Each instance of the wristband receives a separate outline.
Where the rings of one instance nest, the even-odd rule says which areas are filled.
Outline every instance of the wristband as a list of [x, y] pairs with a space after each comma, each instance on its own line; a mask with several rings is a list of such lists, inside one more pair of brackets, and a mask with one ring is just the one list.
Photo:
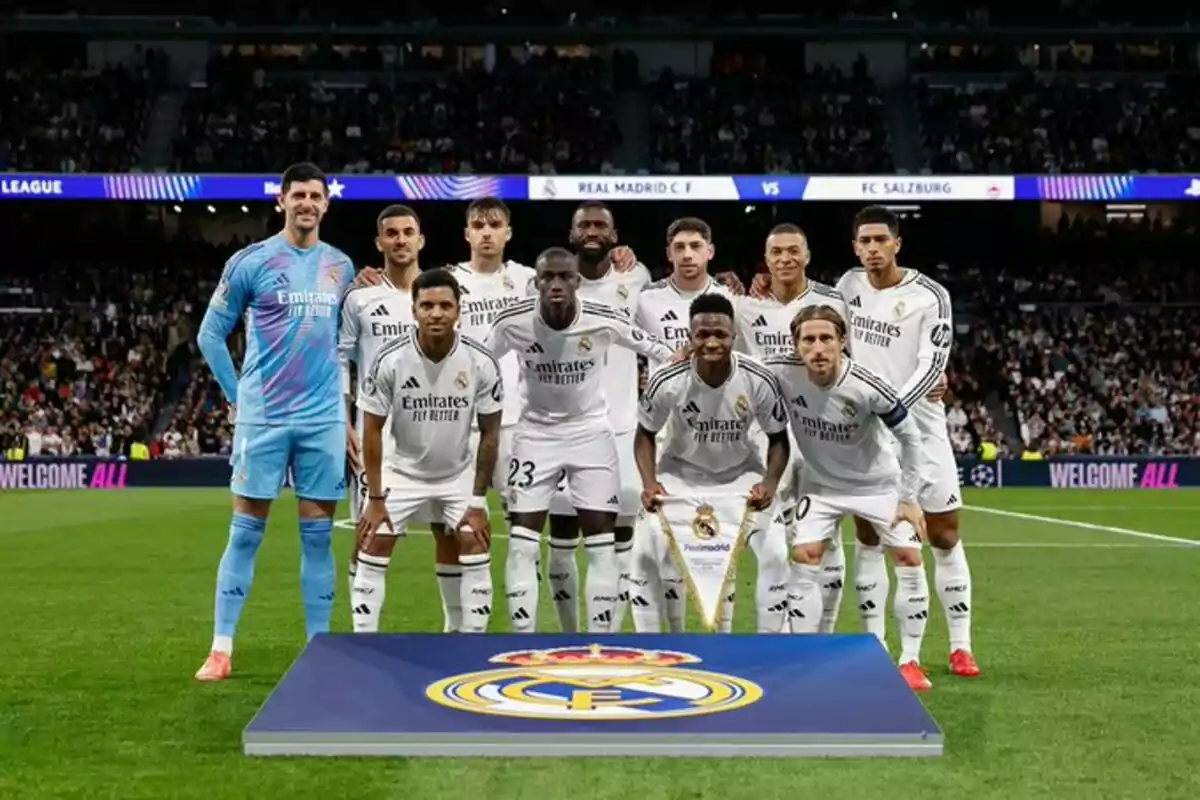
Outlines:
[[382, 495], [369, 495], [368, 498], [370, 500], [375, 500], [382, 501], [387, 499], [388, 495], [386, 493]]
[[467, 505], [469, 509], [488, 511], [487, 496], [473, 496]]

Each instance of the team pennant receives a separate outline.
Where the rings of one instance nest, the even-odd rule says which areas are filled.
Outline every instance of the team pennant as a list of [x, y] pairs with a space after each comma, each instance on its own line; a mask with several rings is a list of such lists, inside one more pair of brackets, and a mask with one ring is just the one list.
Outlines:
[[714, 632], [718, 627], [724, 608], [723, 601], [735, 583], [737, 558], [745, 542], [753, 511], [747, 507], [744, 493], [698, 497], [664, 496], [658, 513], [663, 530], [667, 538], [671, 556], [685, 579], [707, 629]]

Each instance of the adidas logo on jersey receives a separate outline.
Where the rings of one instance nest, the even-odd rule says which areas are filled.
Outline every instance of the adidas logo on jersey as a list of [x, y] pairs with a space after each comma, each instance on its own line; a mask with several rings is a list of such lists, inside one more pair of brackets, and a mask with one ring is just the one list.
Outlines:
[[678, 321], [678, 316], [673, 310], [669, 311], [660, 318], [660, 321], [664, 322], [673, 321]]
[[388, 310], [386, 306], [380, 306], [370, 313], [370, 317], [386, 317], [390, 316], [390, 312]]
[[695, 401], [689, 401], [685, 406], [682, 413], [687, 414], [700, 414], [700, 409]]
[[755, 320], [752, 325], [754, 327], [766, 327], [768, 323], [764, 315], [759, 315]]
[[281, 273], [275, 278], [274, 286], [278, 288], [290, 287], [290, 280], [287, 274]]
[[808, 408], [808, 405], [805, 399], [802, 395], [797, 395], [792, 401], [795, 405], [801, 408]]
[[859, 296], [855, 296], [849, 303], [848, 305], [852, 307], [861, 308], [862, 306], [861, 300]]
[[531, 346], [527, 348], [525, 352], [529, 353], [538, 354], [544, 354], [544, 349], [539, 343], [535, 342]]
[[409, 378], [402, 386], [403, 389], [416, 389], [420, 388], [420, 384], [415, 376]]

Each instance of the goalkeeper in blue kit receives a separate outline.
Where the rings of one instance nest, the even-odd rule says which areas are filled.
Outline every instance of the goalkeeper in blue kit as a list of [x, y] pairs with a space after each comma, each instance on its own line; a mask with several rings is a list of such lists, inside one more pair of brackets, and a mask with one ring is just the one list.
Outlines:
[[[346, 414], [341, 391], [337, 353], [340, 305], [353, 279], [353, 264], [343, 252], [319, 240], [319, 225], [330, 203], [326, 176], [312, 164], [298, 164], [284, 171], [278, 201], [286, 216], [282, 232], [237, 252], [227, 263], [207, 309], [198, 338], [199, 348], [236, 414], [231, 483], [233, 510], [228, 542], [218, 568], [213, 642], [209, 656], [195, 676], [200, 681], [220, 681], [230, 676], [234, 634], [253, 581], [255, 561], [271, 507], [290, 469], [299, 505], [301, 549], [301, 585], [308, 639], [329, 629], [335, 590], [335, 569], [330, 538], [337, 504], [345, 494]], [[239, 377], [225, 341], [241, 319], [245, 319], [245, 357]]]

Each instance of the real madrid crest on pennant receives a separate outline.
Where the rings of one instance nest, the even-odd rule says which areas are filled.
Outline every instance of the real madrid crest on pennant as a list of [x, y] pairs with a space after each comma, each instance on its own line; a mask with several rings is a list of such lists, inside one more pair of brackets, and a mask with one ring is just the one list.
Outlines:
[[705, 540], [711, 540], [719, 537], [720, 526], [712, 506], [703, 502], [696, 510], [696, 515], [692, 523], [692, 529], [697, 538]]

